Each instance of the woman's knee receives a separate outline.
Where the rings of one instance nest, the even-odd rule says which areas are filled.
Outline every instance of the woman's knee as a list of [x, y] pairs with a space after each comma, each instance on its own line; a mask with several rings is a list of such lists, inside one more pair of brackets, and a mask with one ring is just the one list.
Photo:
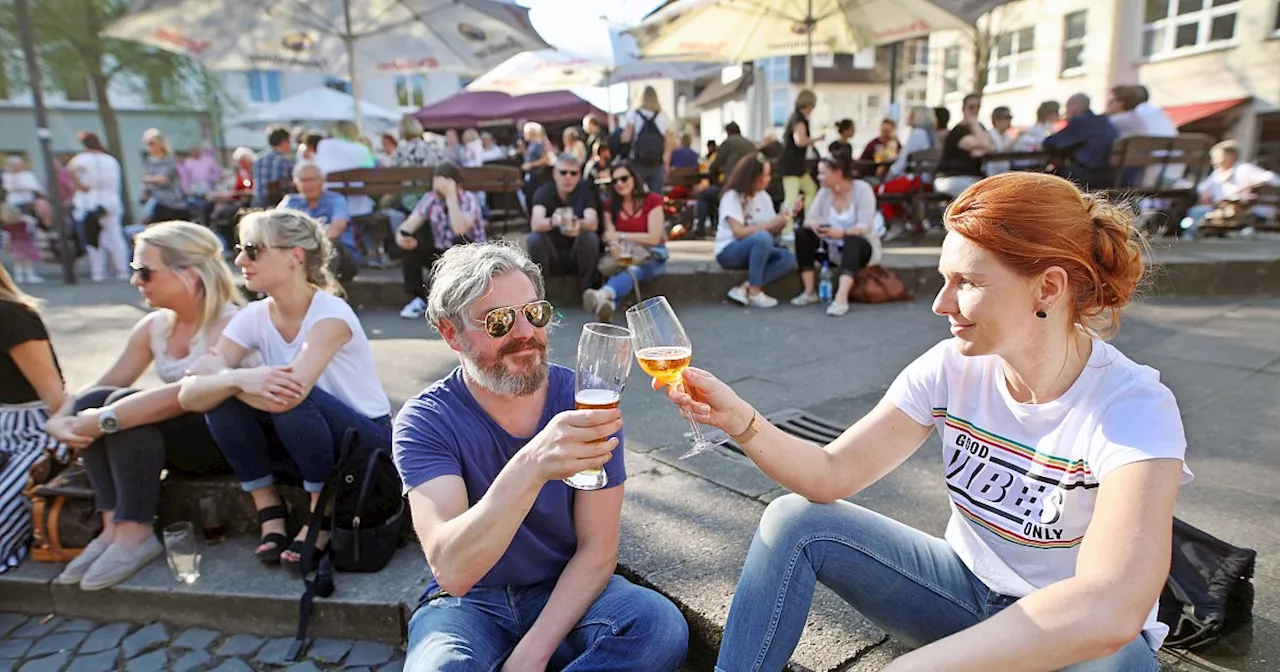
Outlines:
[[787, 494], [771, 502], [766, 509], [759, 524], [758, 531], [759, 536], [771, 545], [788, 544], [787, 539], [797, 540], [818, 531], [831, 531], [832, 524], [831, 517], [834, 508], [841, 506], [845, 503], [822, 504], [813, 502], [797, 494]]
[[753, 247], [766, 246], [772, 247], [774, 243], [773, 235], [765, 231], [756, 231], [745, 238]]

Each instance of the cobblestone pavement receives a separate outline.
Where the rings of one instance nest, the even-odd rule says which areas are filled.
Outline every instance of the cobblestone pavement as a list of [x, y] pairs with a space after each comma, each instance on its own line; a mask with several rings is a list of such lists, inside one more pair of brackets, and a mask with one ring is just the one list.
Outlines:
[[34, 617], [10, 613], [0, 613], [0, 672], [241, 672], [286, 670], [298, 672], [402, 672], [403, 652], [388, 644], [323, 638], [313, 640], [302, 661], [288, 664], [283, 660], [293, 638], [271, 638], [201, 629], [174, 629], [162, 624], [102, 623], [54, 616]]

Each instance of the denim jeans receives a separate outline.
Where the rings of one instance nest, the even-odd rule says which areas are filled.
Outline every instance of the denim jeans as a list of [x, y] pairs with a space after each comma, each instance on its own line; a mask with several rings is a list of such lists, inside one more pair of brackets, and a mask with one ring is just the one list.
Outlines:
[[640, 174], [639, 177], [646, 185], [649, 192], [663, 196], [665, 184], [665, 168], [662, 163], [654, 164], [642, 164], [638, 162], [634, 164], [637, 170]]
[[[851, 503], [815, 504], [793, 493], [777, 499], [766, 509], [754, 538], [728, 615], [716, 671], [735, 672], [782, 669], [797, 645], [819, 580], [871, 621], [905, 644], [918, 648], [972, 626], [1014, 603], [1017, 599], [990, 591], [965, 565], [945, 541]], [[1157, 672], [1157, 658], [1141, 635], [1115, 654], [1066, 668], [1070, 672]]]
[[666, 261], [651, 258], [642, 264], [632, 267], [634, 271], [634, 279], [632, 273], [625, 269], [620, 271], [610, 278], [605, 284], [613, 293], [615, 299], [624, 299], [634, 288], [637, 280], [642, 283], [656, 278], [664, 273]]
[[1212, 205], [1197, 204], [1190, 207], [1183, 220], [1179, 223], [1184, 235], [1191, 237], [1195, 236], [1198, 232], [1206, 217], [1216, 206]]
[[772, 235], [763, 231], [758, 231], [750, 235], [734, 240], [716, 256], [717, 263], [724, 269], [748, 270], [748, 283], [753, 287], [762, 287], [782, 277], [795, 266], [795, 255], [789, 250], [775, 244]]
[[[440, 672], [486, 672], [498, 670], [541, 613], [555, 585], [554, 580], [526, 587], [474, 588], [463, 597], [439, 596], [421, 605], [413, 615], [408, 626], [408, 650], [404, 669]], [[614, 574], [601, 594], [556, 650], [547, 669], [567, 672], [614, 671], [672, 672], [680, 667], [688, 651], [688, 627], [682, 614], [668, 599], [653, 591], [634, 585]]]
[[297, 468], [307, 492], [319, 493], [334, 466], [337, 449], [347, 428], [356, 427], [362, 444], [389, 447], [391, 439], [390, 417], [367, 418], [318, 387], [313, 387], [309, 395], [293, 409], [273, 414], [253, 408], [233, 397], [204, 415], [214, 439], [240, 480], [243, 490], [247, 492], [274, 484], [272, 453], [273, 438]]

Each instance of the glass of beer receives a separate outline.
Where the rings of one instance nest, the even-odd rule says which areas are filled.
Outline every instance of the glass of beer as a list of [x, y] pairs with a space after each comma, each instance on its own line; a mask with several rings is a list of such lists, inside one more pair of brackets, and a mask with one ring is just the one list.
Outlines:
[[634, 251], [633, 244], [627, 241], [619, 241], [617, 261], [619, 267], [626, 268], [633, 265], [634, 257]]
[[[590, 323], [584, 326], [580, 339], [577, 356], [575, 402], [575, 409], [608, 409], [617, 408], [631, 367], [632, 355], [632, 340], [630, 330], [615, 325], [602, 323]], [[608, 482], [604, 469], [587, 469], [563, 480], [569, 486], [582, 490], [596, 490], [605, 487]]]
[[[628, 309], [626, 313], [628, 325], [632, 332], [636, 357], [640, 366], [645, 372], [665, 385], [682, 386], [682, 372], [690, 365], [692, 352], [691, 343], [674, 311], [664, 296], [648, 298]], [[697, 424], [691, 416], [687, 416], [691, 428], [694, 442], [692, 448], [679, 459], [686, 459], [710, 449], [724, 441], [713, 441], [705, 438]]]

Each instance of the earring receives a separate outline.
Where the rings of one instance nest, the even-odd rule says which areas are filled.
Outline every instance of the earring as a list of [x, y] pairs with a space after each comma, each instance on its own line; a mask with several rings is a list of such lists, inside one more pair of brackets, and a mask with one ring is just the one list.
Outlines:
[[1038, 318], [1043, 319], [1047, 318], [1047, 313], [1042, 309], [1038, 310], [1037, 310], [1035, 314]]

